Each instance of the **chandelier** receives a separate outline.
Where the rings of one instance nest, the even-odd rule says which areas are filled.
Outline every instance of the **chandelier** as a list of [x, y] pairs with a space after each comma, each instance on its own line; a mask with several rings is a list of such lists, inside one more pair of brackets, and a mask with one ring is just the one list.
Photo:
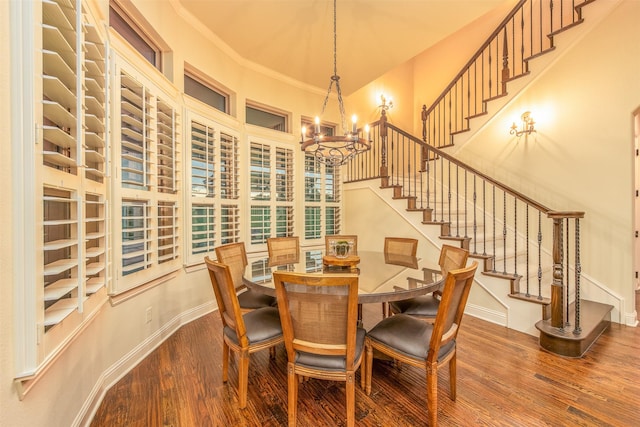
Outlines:
[[[369, 124], [364, 127], [364, 137], [360, 137], [357, 125], [357, 117], [352, 115], [352, 127], [349, 131], [346, 126], [345, 113], [340, 84], [340, 78], [337, 73], [337, 47], [336, 12], [336, 0], [334, 0], [333, 33], [334, 72], [330, 79], [328, 90], [322, 106], [321, 115], [324, 114], [332, 89], [335, 86], [343, 131], [343, 135], [329, 135], [321, 132], [320, 117], [316, 115], [313, 129], [308, 129], [304, 125], [301, 130], [301, 149], [308, 153], [312, 153], [317, 161], [330, 165], [342, 165], [359, 153], [370, 149], [369, 130]], [[309, 130], [310, 134], [306, 135]]]

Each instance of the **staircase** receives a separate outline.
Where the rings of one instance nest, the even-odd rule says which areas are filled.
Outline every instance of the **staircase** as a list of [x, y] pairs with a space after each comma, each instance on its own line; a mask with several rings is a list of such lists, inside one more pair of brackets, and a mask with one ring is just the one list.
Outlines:
[[[556, 34], [582, 23], [582, 8], [595, 0], [564, 2], [522, 0], [518, 4], [431, 106], [422, 108], [422, 139], [418, 138], [388, 123], [384, 109], [380, 119], [371, 126], [372, 150], [358, 156], [347, 165], [347, 183], [379, 178], [381, 187], [391, 200], [406, 200], [407, 215], [419, 215], [423, 227], [438, 230], [439, 240], [468, 249], [471, 257], [481, 260], [481, 274], [508, 284], [508, 297], [540, 307], [540, 320], [535, 325], [540, 335], [540, 345], [543, 349], [567, 357], [581, 357], [609, 325], [612, 306], [581, 299], [580, 224], [585, 212], [571, 211], [555, 211], [463, 163], [444, 150], [453, 145], [456, 135], [469, 131], [471, 120], [487, 113], [487, 104], [509, 98], [508, 87], [517, 79], [521, 79], [529, 74], [529, 62], [556, 48], [553, 41]], [[496, 52], [501, 52], [501, 61], [495, 60]]]

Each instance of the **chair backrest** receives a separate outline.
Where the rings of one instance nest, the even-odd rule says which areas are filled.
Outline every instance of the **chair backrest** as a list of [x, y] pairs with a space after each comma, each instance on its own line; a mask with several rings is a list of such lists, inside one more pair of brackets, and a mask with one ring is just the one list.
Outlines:
[[354, 365], [358, 311], [358, 276], [354, 274], [338, 275], [318, 275], [275, 271], [273, 275], [283, 331], [285, 345], [290, 363], [295, 361], [297, 352], [303, 352], [322, 355], [345, 356], [347, 370], [352, 370]]
[[350, 246], [351, 251], [350, 254], [353, 255], [357, 255], [357, 235], [329, 235], [325, 237], [325, 252], [327, 255], [331, 255], [336, 243], [341, 242], [347, 242]]
[[438, 263], [441, 268], [443, 277], [444, 279], [450, 270], [455, 270], [463, 268], [466, 266], [469, 254], [468, 250], [446, 244], [442, 246]]
[[384, 246], [384, 253], [390, 253], [399, 255], [416, 256], [418, 243], [417, 239], [410, 238], [390, 237], [385, 237]]
[[231, 243], [216, 247], [215, 249], [216, 257], [218, 262], [229, 266], [231, 273], [233, 283], [236, 289], [243, 287], [243, 281], [242, 281], [248, 261], [244, 242], [239, 242], [237, 243]]
[[471, 266], [462, 269], [450, 270], [446, 276], [441, 299], [433, 327], [427, 360], [429, 362], [437, 362], [438, 355], [441, 347], [456, 339], [459, 328], [464, 311], [471, 286], [473, 282], [478, 263], [474, 261]]
[[280, 259], [284, 260], [289, 259], [294, 259], [299, 257], [299, 239], [298, 235], [293, 237], [276, 237], [267, 239], [267, 245], [269, 257], [272, 261]]
[[229, 266], [212, 260], [205, 256], [205, 262], [207, 266], [223, 325], [232, 329], [236, 332], [239, 341], [242, 347], [246, 347], [249, 343], [246, 334], [246, 330], [231, 273]]

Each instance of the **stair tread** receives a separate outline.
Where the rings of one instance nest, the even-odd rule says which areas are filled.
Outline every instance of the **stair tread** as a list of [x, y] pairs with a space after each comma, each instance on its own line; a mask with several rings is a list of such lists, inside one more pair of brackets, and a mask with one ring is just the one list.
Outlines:
[[539, 298], [535, 295], [531, 295], [527, 296], [526, 293], [519, 293], [509, 294], [509, 296], [513, 298], [531, 302], [539, 304], [550, 304], [552, 299], [544, 297]]
[[[601, 323], [610, 313], [613, 308], [612, 305], [586, 300], [580, 300], [581, 307], [580, 320], [581, 332], [578, 334], [574, 334], [574, 324], [566, 325], [562, 330], [551, 325], [551, 320], [542, 320], [536, 323], [536, 328], [542, 332], [555, 337], [573, 341], [579, 341], [588, 337]], [[570, 310], [569, 319], [574, 319], [575, 305], [571, 304]]]

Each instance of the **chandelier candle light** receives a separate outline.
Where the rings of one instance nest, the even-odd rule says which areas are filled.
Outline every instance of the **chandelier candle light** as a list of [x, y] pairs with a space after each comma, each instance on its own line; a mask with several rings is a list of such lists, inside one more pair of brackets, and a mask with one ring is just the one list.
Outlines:
[[321, 114], [323, 115], [335, 82], [338, 104], [344, 136], [322, 134], [320, 124], [320, 117], [316, 115], [314, 128], [308, 137], [308, 130], [304, 125], [301, 130], [301, 150], [306, 152], [313, 153], [316, 159], [325, 164], [337, 166], [345, 163], [357, 154], [370, 149], [369, 129], [369, 125], [366, 125], [364, 131], [364, 137], [360, 137], [357, 125], [357, 116], [352, 115], [352, 129], [349, 131], [346, 126], [344, 105], [341, 92], [340, 83], [340, 78], [337, 73], [337, 41], [336, 18], [336, 0], [334, 0], [334, 14], [333, 18], [334, 30], [334, 73], [331, 77], [329, 87], [323, 103]]

